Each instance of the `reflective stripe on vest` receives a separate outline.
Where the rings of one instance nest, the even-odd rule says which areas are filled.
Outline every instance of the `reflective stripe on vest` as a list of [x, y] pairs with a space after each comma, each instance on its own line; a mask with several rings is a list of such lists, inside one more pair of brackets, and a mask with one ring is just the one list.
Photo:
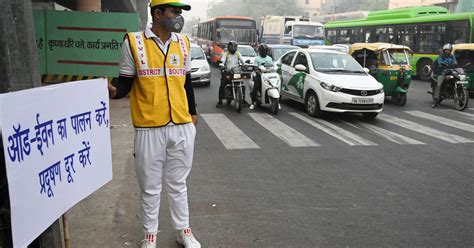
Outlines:
[[[167, 54], [164, 54], [152, 38], [146, 39], [143, 32], [137, 32], [128, 34], [130, 44], [137, 71], [137, 76], [134, 81], [130, 95], [132, 122], [135, 127], [157, 127], [164, 126], [172, 122], [176, 124], [182, 124], [191, 122], [191, 117], [189, 113], [187, 97], [184, 87], [186, 74], [185, 59], [189, 53], [189, 43], [177, 34], [173, 33], [178, 39], [178, 41], [171, 41], [168, 48]], [[180, 40], [184, 41], [182, 46]]]

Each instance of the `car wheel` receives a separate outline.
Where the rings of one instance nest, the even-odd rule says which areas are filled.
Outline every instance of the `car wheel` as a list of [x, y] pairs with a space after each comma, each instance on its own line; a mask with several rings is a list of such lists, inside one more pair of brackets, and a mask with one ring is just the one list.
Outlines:
[[320, 109], [319, 101], [317, 96], [315, 92], [313, 91], [309, 91], [311, 92], [308, 92], [305, 103], [306, 109], [306, 111], [309, 116], [316, 117], [321, 117], [322, 113], [322, 112]]

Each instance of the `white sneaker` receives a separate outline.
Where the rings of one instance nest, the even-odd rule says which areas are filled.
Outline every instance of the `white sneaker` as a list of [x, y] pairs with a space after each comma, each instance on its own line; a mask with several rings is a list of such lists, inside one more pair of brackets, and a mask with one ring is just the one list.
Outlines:
[[281, 110], [281, 104], [278, 104], [278, 109]]
[[253, 110], [255, 107], [254, 103], [253, 105], [252, 103], [249, 108], [251, 110]]
[[178, 231], [177, 240], [178, 243], [186, 248], [201, 248], [201, 244], [196, 240], [192, 233], [190, 228], [186, 228], [188, 229], [180, 230]]
[[144, 239], [142, 241], [141, 248], [156, 248], [156, 234], [146, 234]]

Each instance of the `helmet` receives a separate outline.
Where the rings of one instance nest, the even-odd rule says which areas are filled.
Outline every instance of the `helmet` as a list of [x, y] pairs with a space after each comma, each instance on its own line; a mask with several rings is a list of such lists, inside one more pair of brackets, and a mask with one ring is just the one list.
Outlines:
[[188, 11], [191, 9], [191, 6], [182, 2], [181, 0], [151, 0], [150, 5], [151, 8], [156, 7], [154, 6], [164, 5], [166, 4], [171, 6], [181, 8]]
[[262, 43], [258, 48], [258, 52], [260, 56], [264, 58], [265, 57], [268, 55], [268, 45], [264, 43]]
[[227, 46], [227, 50], [232, 54], [233, 54], [237, 51], [238, 45], [235, 41], [230, 41]]
[[443, 54], [445, 50], [449, 50], [449, 55], [452, 51], [453, 47], [450, 43], [448, 43], [444, 45], [442, 49], [443, 50]]

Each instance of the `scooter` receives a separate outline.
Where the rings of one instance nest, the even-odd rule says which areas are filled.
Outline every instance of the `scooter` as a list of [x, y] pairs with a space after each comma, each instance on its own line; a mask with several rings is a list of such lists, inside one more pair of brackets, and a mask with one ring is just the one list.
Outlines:
[[[276, 70], [273, 64], [266, 64], [258, 67], [261, 73], [261, 88], [259, 92], [257, 92], [256, 100], [256, 104], [258, 107], [263, 104], [270, 104], [270, 109], [272, 114], [277, 114], [280, 108], [280, 93], [281, 81], [279, 75]], [[254, 77], [259, 75], [254, 72], [252, 76], [249, 84], [253, 86], [255, 85], [254, 81]]]

